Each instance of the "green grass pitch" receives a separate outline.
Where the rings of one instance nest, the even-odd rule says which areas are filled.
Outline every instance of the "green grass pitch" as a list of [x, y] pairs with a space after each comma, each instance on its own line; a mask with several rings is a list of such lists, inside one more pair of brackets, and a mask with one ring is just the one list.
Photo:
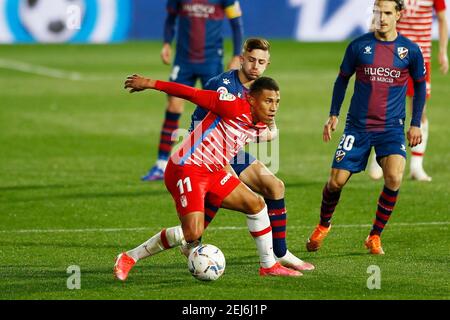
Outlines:
[[[345, 189], [333, 220], [333, 229], [318, 253], [306, 253], [305, 242], [318, 220], [322, 188], [327, 178], [332, 157], [345, 123], [345, 116], [352, 91], [350, 84], [338, 131], [329, 145], [321, 141], [322, 126], [328, 114], [332, 88], [346, 44], [307, 44], [288, 41], [272, 41], [272, 64], [266, 73], [280, 82], [282, 100], [277, 122], [280, 129], [279, 177], [285, 181], [288, 213], [288, 246], [292, 252], [316, 265], [317, 269], [297, 279], [259, 277], [256, 247], [246, 228], [245, 217], [239, 213], [222, 210], [204, 235], [204, 242], [214, 244], [221, 248], [227, 258], [227, 268], [222, 278], [212, 283], [201, 283], [189, 275], [185, 259], [176, 249], [139, 262], [125, 283], [114, 281], [112, 274], [114, 256], [136, 246], [164, 227], [174, 226], [178, 223], [171, 197], [161, 182], [143, 183], [140, 178], [154, 162], [165, 105], [165, 95], [153, 92], [130, 95], [123, 89], [123, 81], [130, 73], [139, 73], [166, 80], [171, 70], [159, 62], [160, 43], [134, 43], [115, 45], [70, 46], [0, 46], [0, 299], [288, 299], [450, 299], [449, 180], [448, 162], [450, 158], [448, 117], [450, 77], [439, 74], [437, 62], [433, 66], [433, 94], [428, 112], [430, 120], [430, 140], [425, 164], [433, 183], [410, 182], [406, 173], [398, 204], [383, 235], [384, 256], [369, 256], [362, 245], [373, 219], [382, 182], [372, 182], [364, 172], [354, 176]], [[67, 289], [67, 267], [77, 265], [81, 271], [81, 290]], [[379, 266], [381, 273], [381, 288], [372, 290], [367, 287], [370, 265]], [[182, 119], [182, 127], [187, 128], [194, 105], [188, 104]]]

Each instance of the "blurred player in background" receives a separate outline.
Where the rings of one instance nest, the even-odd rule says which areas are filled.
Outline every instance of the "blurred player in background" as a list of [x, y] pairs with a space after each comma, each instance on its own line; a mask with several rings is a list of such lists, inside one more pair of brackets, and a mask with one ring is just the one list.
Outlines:
[[204, 230], [205, 208], [204, 203], [208, 202], [216, 206], [238, 211], [246, 214], [248, 228], [256, 243], [260, 258], [260, 268], [259, 272], [261, 276], [301, 276], [301, 272], [284, 267], [275, 260], [272, 244], [272, 231], [266, 205], [261, 197], [255, 194], [237, 178], [225, 170], [231, 159], [250, 141], [264, 141], [272, 137], [267, 125], [273, 122], [279, 106], [280, 96], [279, 87], [273, 79], [265, 77], [258, 78], [251, 86], [248, 94], [242, 99], [231, 94], [207, 90], [201, 90], [172, 82], [156, 81], [135, 75], [127, 78], [124, 86], [134, 92], [150, 89], [159, 90], [178, 97], [186, 99], [211, 111], [183, 142], [169, 160], [164, 178], [166, 186], [174, 200], [181, 225], [173, 228], [164, 229], [136, 248], [118, 255], [114, 269], [115, 276], [122, 281], [126, 279], [130, 270], [138, 260], [149, 257], [160, 252], [186, 243], [187, 247], [191, 249], [197, 247]]
[[[273, 174], [265, 165], [250, 154], [241, 150], [230, 162], [232, 168], [241, 181], [254, 191], [263, 196], [267, 205], [269, 217], [271, 222], [274, 254], [282, 265], [297, 270], [313, 270], [314, 266], [298, 258], [287, 249], [286, 239], [287, 217], [287, 212], [284, 198], [285, 192], [284, 183]], [[260, 38], [250, 38], [245, 41], [240, 59], [240, 69], [228, 71], [214, 77], [206, 84], [205, 89], [217, 91], [223, 93], [230, 93], [242, 98], [246, 96], [251, 85], [263, 74], [270, 62], [270, 44], [267, 40]], [[191, 131], [207, 116], [208, 110], [198, 105], [192, 116]], [[205, 203], [205, 229], [216, 214], [219, 208]], [[277, 136], [278, 131], [274, 121], [269, 126], [273, 140]]]
[[[163, 63], [170, 64], [172, 56], [171, 44], [175, 34], [175, 24], [178, 19], [176, 54], [170, 79], [172, 81], [194, 87], [197, 79], [201, 80], [203, 87], [210, 78], [223, 72], [223, 21], [226, 16], [230, 20], [233, 38], [233, 56], [227, 68], [234, 69], [239, 68], [239, 57], [243, 36], [243, 27], [239, 2], [235, 0], [206, 0], [202, 1], [186, 0], [167, 0], [167, 16], [164, 31], [164, 42], [161, 54]], [[162, 180], [164, 176], [164, 172], [173, 144], [172, 134], [178, 129], [179, 119], [184, 109], [184, 100], [169, 95], [165, 119], [162, 127], [158, 152], [158, 158], [156, 163], [142, 179], [143, 181]]]
[[397, 22], [400, 18], [403, 7], [403, 0], [377, 0], [374, 5], [375, 23], [375, 32], [368, 33], [351, 42], [347, 49], [340, 69], [340, 73], [335, 83], [329, 117], [323, 129], [323, 141], [328, 142], [331, 138], [331, 132], [337, 128], [338, 118], [350, 77], [356, 72], [355, 88], [348, 113], [346, 127], [335, 154], [329, 179], [323, 190], [320, 217], [320, 222], [308, 240], [306, 246], [308, 251], [317, 251], [331, 228], [331, 219], [340, 198], [341, 191], [353, 174], [365, 170], [370, 154], [370, 150], [374, 147], [384, 175], [384, 186], [379, 198], [374, 223], [365, 244], [371, 254], [385, 254], [381, 245], [380, 236], [394, 209], [401, 184], [406, 161], [406, 150], [404, 129], [406, 96], [408, 81], [412, 77], [414, 88], [414, 93], [412, 117], [407, 136], [410, 146], [414, 147], [421, 143], [422, 137], [420, 122], [426, 98], [426, 74], [423, 57], [419, 46], [396, 31]]
[[[397, 26], [397, 30], [404, 36], [415, 42], [421, 47], [423, 54], [427, 71], [427, 76], [426, 80], [427, 88], [427, 101], [431, 95], [431, 62], [433, 9], [437, 17], [439, 34], [439, 57], [440, 70], [443, 74], [447, 74], [449, 66], [447, 50], [448, 44], [448, 26], [446, 16], [446, 7], [445, 0], [405, 0], [405, 9]], [[429, 128], [429, 123], [424, 109], [421, 121], [421, 126], [423, 138], [422, 143], [411, 149], [410, 176], [413, 180], [424, 181], [431, 181], [432, 179], [425, 171], [423, 167], [423, 161], [427, 145]], [[370, 177], [376, 180], [382, 178], [382, 170], [373, 156], [369, 173]], [[412, 98], [414, 94], [413, 80], [409, 80], [407, 95], [410, 107], [412, 106]]]

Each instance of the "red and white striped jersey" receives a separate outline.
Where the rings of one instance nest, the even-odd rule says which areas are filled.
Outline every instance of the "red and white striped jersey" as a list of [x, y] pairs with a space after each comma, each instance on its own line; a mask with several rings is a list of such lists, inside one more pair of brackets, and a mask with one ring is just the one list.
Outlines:
[[212, 172], [220, 170], [230, 162], [246, 144], [253, 142], [257, 142], [258, 137], [265, 138], [269, 129], [267, 125], [261, 122], [254, 124], [250, 105], [248, 101], [237, 97], [229, 93], [220, 93], [215, 91], [201, 90], [170, 82], [156, 81], [156, 89], [183, 98], [203, 107], [210, 111], [202, 122], [196, 126], [194, 130], [183, 142], [176, 152], [173, 153], [170, 159], [174, 163], [180, 165], [192, 165], [203, 167]]
[[405, 9], [402, 13], [402, 16], [397, 25], [397, 30], [404, 36], [417, 43], [422, 50], [425, 62], [429, 62], [431, 59], [432, 24], [433, 22], [433, 8], [436, 13], [446, 9], [445, 0], [405, 0]]
[[229, 106], [229, 108], [240, 108], [243, 113], [233, 119], [220, 116], [210, 111], [202, 122], [183, 143], [176, 153], [172, 155], [171, 160], [175, 163], [183, 165], [194, 165], [207, 168], [209, 171], [214, 172], [220, 170], [230, 162], [247, 143], [256, 141], [258, 136], [268, 128], [263, 124], [252, 125], [252, 118], [249, 107], [241, 106]]

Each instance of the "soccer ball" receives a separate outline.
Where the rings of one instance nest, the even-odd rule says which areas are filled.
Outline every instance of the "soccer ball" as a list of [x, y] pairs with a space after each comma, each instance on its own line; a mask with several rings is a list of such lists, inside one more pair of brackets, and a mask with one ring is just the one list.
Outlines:
[[[36, 41], [49, 43], [64, 42], [69, 40], [79, 31], [70, 24], [79, 13], [80, 22], [85, 14], [86, 6], [84, 0], [20, 0], [19, 13], [20, 19], [24, 27]], [[76, 11], [72, 12], [75, 7]]]
[[210, 281], [217, 280], [224, 272], [226, 263], [225, 258], [221, 250], [215, 246], [210, 244], [203, 244], [198, 247], [189, 255], [188, 260], [188, 268], [194, 278], [204, 281]]

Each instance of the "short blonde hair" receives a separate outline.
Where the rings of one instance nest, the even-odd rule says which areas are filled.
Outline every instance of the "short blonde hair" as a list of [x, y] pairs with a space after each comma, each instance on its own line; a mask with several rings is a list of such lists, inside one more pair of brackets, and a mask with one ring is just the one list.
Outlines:
[[259, 49], [265, 51], [270, 51], [270, 44], [266, 39], [260, 38], [249, 38], [244, 43], [242, 52], [250, 52], [254, 50]]

